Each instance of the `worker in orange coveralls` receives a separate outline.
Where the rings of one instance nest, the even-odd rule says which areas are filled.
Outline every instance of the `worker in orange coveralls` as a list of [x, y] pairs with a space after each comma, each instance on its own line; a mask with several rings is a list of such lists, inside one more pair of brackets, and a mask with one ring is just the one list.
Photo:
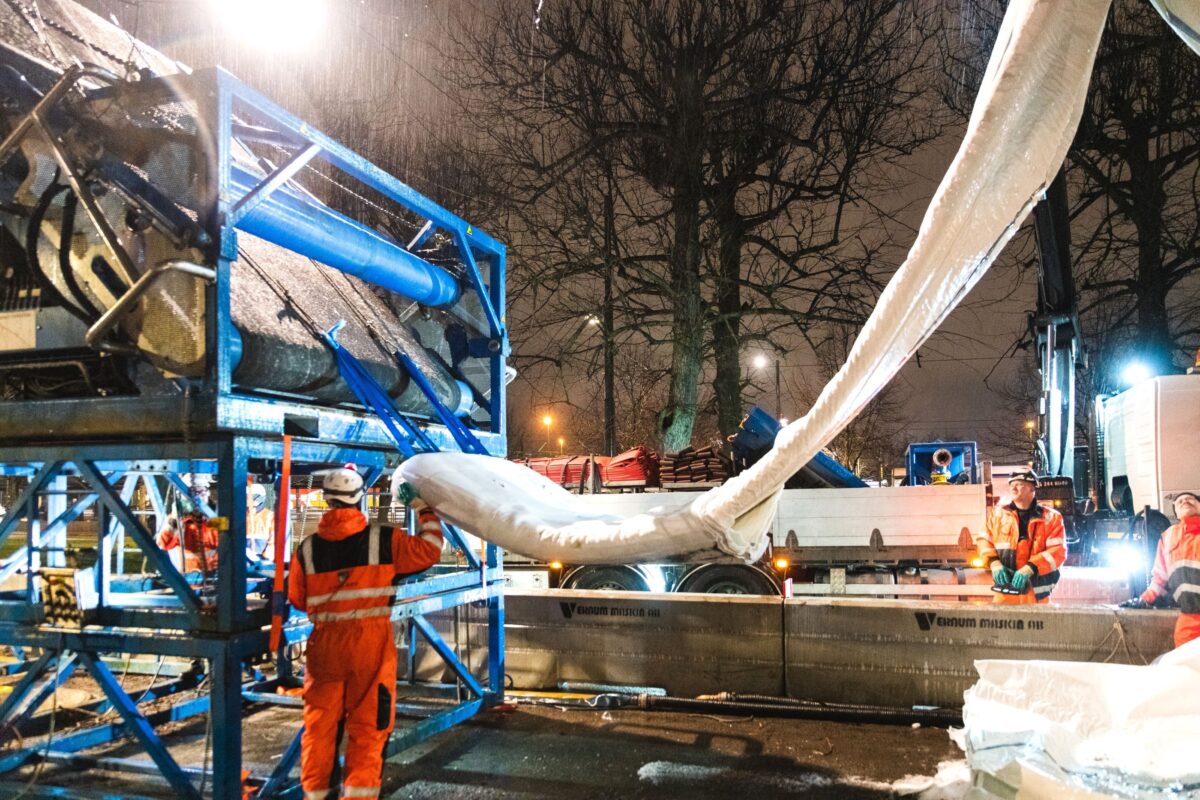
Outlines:
[[1037, 504], [1038, 476], [1028, 470], [1015, 473], [1008, 479], [1012, 500], [1009, 504], [994, 509], [987, 522], [984, 535], [977, 539], [978, 552], [991, 569], [994, 581], [994, 602], [1014, 604], [1048, 603], [1050, 595], [1059, 578], [1059, 569], [1067, 557], [1063, 517], [1057, 510]]
[[166, 525], [155, 537], [156, 544], [167, 553], [183, 545], [183, 572], [199, 571], [209, 575], [216, 572], [218, 561], [219, 530], [198, 510], [200, 506], [208, 503], [210, 478], [203, 474], [190, 475], [189, 488], [191, 511], [187, 513], [173, 513], [168, 516]]
[[289, 599], [293, 606], [307, 613], [314, 626], [308, 642], [304, 693], [301, 780], [305, 800], [327, 800], [337, 754], [339, 724], [343, 724], [347, 740], [341, 798], [376, 798], [380, 790], [383, 749], [394, 723], [397, 658], [391, 621], [397, 578], [426, 570], [439, 560], [443, 542], [441, 522], [406, 483], [400, 493], [418, 513], [419, 531], [411, 537], [402, 529], [369, 524], [359, 507], [363, 496], [363, 479], [351, 464], [325, 475], [322, 493], [330, 508], [321, 518], [317, 532], [301, 543], [290, 574]]
[[1175, 514], [1179, 521], [1164, 532], [1159, 542], [1150, 585], [1141, 596], [1119, 604], [1127, 608], [1150, 608], [1159, 600], [1169, 598], [1179, 604], [1181, 610], [1174, 630], [1174, 645], [1178, 647], [1189, 641], [1200, 638], [1200, 494], [1185, 492], [1175, 497], [1173, 505]]

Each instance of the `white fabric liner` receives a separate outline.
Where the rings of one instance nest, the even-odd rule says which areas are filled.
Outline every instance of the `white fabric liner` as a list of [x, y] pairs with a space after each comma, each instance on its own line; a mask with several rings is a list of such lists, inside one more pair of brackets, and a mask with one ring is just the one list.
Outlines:
[[1196, 53], [1200, 55], [1200, 0], [1149, 0], [1164, 19]]
[[909, 254], [880, 297], [844, 364], [806, 415], [780, 431], [772, 451], [748, 471], [698, 497], [685, 509], [665, 509], [624, 519], [589, 510], [586, 496], [573, 495], [523, 467], [501, 459], [459, 454], [421, 454], [402, 464], [401, 473], [444, 518], [506, 549], [535, 558], [583, 563], [631, 562], [667, 558], [732, 556], [753, 561], [766, 549], [766, 534], [783, 483], [841, 431], [888, 382], [976, 283], [1042, 195], [1062, 163], [1078, 124], [1110, 0], [1014, 0], [1007, 10], [960, 149], [933, 198]]
[[1200, 760], [1197, 756], [1197, 733], [1200, 729], [1200, 639], [1161, 656], [1150, 666], [1048, 661], [983, 660], [975, 663], [981, 679], [965, 693], [964, 728], [953, 733], [974, 772], [985, 773], [1017, 790], [1021, 798], [1113, 797], [1200, 797]]

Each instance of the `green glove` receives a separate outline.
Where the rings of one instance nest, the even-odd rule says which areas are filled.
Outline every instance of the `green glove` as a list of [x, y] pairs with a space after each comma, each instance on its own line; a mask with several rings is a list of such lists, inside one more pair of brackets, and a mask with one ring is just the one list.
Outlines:
[[991, 563], [990, 567], [993, 575], [994, 585], [1001, 588], [1007, 587], [1013, 575], [1013, 571], [1004, 566], [999, 559], [995, 559]]
[[397, 491], [397, 496], [400, 501], [407, 505], [412, 505], [414, 500], [421, 499], [416, 487], [407, 482], [403, 482], [399, 487]]
[[1013, 574], [1010, 579], [1010, 583], [1013, 588], [1023, 592], [1028, 588], [1030, 579], [1034, 573], [1033, 568], [1028, 565], [1022, 567]]

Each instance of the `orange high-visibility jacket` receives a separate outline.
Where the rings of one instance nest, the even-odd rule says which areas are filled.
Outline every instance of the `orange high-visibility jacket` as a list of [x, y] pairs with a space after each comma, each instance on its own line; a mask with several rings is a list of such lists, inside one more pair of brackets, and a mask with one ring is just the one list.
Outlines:
[[442, 547], [442, 525], [432, 510], [424, 507], [419, 513], [418, 536], [408, 536], [404, 530], [388, 526], [368, 525], [366, 518], [357, 508], [338, 508], [328, 512], [322, 517], [317, 534], [307, 537], [300, 545], [289, 582], [289, 599], [294, 607], [306, 612], [314, 624], [390, 617], [396, 577], [421, 572], [439, 561]]
[[1018, 509], [1011, 503], [1005, 506], [995, 508], [989, 518], [983, 535], [977, 538], [976, 543], [979, 554], [990, 567], [992, 560], [998, 559], [1006, 566], [1014, 570], [1030, 564], [1036, 572], [1030, 582], [1037, 600], [1047, 598], [1059, 579], [1059, 569], [1065, 561], [1067, 555], [1064, 526], [1062, 515], [1053, 509], [1037, 504], [1033, 507], [1033, 515], [1029, 522], [1026, 540], [1020, 539]]
[[1166, 594], [1177, 603], [1184, 614], [1200, 614], [1200, 517], [1190, 517], [1168, 528], [1163, 534], [1159, 542], [1150, 585], [1140, 597], [1149, 604]]
[[[202, 571], [208, 573], [215, 572], [218, 565], [219, 532], [205, 520], [189, 513], [180, 520], [174, 518], [156, 537], [156, 544], [166, 552], [182, 545], [184, 552], [184, 572]], [[177, 527], [182, 527], [183, 533], [181, 538]]]

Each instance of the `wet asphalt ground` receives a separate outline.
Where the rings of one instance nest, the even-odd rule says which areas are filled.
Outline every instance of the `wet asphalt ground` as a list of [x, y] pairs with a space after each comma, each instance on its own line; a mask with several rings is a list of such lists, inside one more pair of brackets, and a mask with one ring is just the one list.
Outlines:
[[[393, 758], [385, 765], [383, 797], [427, 800], [564, 800], [644, 798], [675, 800], [805, 798], [861, 800], [894, 797], [891, 783], [908, 775], [933, 775], [940, 762], [962, 757], [943, 728], [621, 710], [605, 711], [519, 704], [515, 709], [487, 711]], [[171, 798], [175, 796], [160, 778], [46, 766], [26, 797], [52, 797], [40, 787], [69, 786], [91, 797]], [[298, 709], [260, 708], [247, 716], [244, 739], [245, 764], [255, 775], [266, 775], [300, 724]], [[199, 768], [205, 756], [206, 720], [202, 717], [175, 725], [166, 738], [177, 761]], [[149, 761], [136, 745], [128, 743], [103, 751], [106, 756]], [[6, 775], [0, 798], [5, 798], [33, 775], [28, 769]]]

